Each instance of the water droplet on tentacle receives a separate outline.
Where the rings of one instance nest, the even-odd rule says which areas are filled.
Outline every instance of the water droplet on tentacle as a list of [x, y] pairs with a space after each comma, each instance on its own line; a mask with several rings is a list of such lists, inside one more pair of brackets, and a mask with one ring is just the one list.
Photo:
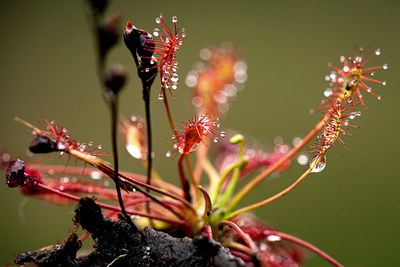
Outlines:
[[324, 155], [317, 155], [311, 160], [310, 167], [312, 168], [311, 172], [314, 173], [318, 173], [324, 170], [326, 166], [326, 156]]

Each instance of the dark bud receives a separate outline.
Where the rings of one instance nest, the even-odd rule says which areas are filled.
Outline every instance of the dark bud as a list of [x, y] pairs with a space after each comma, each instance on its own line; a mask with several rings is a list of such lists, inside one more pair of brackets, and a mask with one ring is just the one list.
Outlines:
[[88, 5], [89, 12], [95, 15], [102, 15], [107, 7], [108, 5], [108, 0], [86, 0], [86, 1]]
[[155, 46], [154, 40], [153, 40], [152, 36], [148, 33], [143, 31], [141, 35], [140, 36], [140, 44], [137, 52], [142, 61], [142, 64], [145, 65], [150, 65], [151, 58], [154, 52]]
[[41, 153], [49, 153], [59, 151], [58, 147], [57, 149], [57, 143], [52, 140], [48, 137], [39, 135], [35, 137], [35, 138], [31, 143], [29, 147], [29, 150], [33, 153], [37, 154]]
[[118, 64], [115, 64], [105, 71], [103, 75], [106, 96], [116, 96], [125, 84], [127, 75], [125, 69], [122, 65]]
[[23, 160], [17, 159], [17, 160], [10, 162], [5, 175], [7, 185], [12, 188], [13, 187], [22, 186], [26, 184], [27, 177], [25, 173], [25, 165]]
[[156, 77], [158, 70], [155, 62], [152, 62], [151, 57], [152, 57], [155, 45], [152, 38], [149, 34], [144, 34], [140, 36], [140, 44], [138, 51], [139, 58], [141, 59], [141, 63], [138, 69], [138, 74], [142, 81], [143, 87], [149, 90]]
[[130, 20], [129, 19], [125, 27], [124, 36], [124, 40], [125, 44], [131, 53], [134, 59], [136, 65], [139, 66], [139, 59], [137, 53], [137, 51], [140, 45], [140, 35], [141, 35], [138, 29], [133, 25], [132, 24]]
[[99, 53], [104, 57], [111, 48], [118, 43], [119, 40], [122, 33], [121, 34], [120, 28], [121, 20], [121, 16], [117, 14], [113, 14], [105, 19], [105, 20], [99, 23], [98, 28], [98, 37], [99, 49]]
[[134, 59], [136, 65], [138, 69], [138, 76], [142, 81], [143, 87], [149, 90], [157, 74], [157, 68], [154, 61], [153, 63], [151, 59], [154, 52], [155, 44], [153, 40], [151, 35], [147, 32], [143, 30], [136, 28], [128, 19], [125, 29], [124, 36], [124, 40], [127, 47], [130, 51]]

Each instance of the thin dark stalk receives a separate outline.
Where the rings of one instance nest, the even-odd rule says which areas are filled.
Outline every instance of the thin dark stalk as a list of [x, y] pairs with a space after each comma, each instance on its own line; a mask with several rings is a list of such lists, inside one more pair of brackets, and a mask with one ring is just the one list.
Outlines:
[[110, 101], [111, 117], [111, 128], [113, 157], [114, 165], [114, 177], [113, 179], [116, 185], [116, 187], [118, 198], [119, 203], [121, 210], [121, 212], [128, 222], [132, 223], [129, 217], [126, 212], [123, 201], [119, 181], [119, 163], [117, 147], [117, 124], [118, 118], [117, 120], [118, 115], [117, 112], [118, 104], [116, 96]]
[[[140, 216], [162, 221], [172, 224], [175, 224], [185, 226], [185, 224], [183, 221], [175, 220], [168, 218], [164, 216], [160, 216], [148, 214], [143, 213], [135, 211], [129, 211], [129, 214], [134, 215]], [[82, 198], [79, 196], [73, 195], [59, 190], [43, 184], [37, 182], [36, 186], [45, 190], [51, 192], [67, 199], [69, 199], [74, 201], [78, 201]], [[96, 204], [105, 209], [116, 212], [122, 212], [121, 208], [100, 202], [96, 201]]]
[[[143, 85], [143, 98], [145, 105], [146, 126], [147, 134], [147, 178], [146, 180], [147, 184], [151, 185], [152, 163], [152, 132], [151, 123], [150, 102], [150, 87], [145, 87], [147, 86]], [[150, 209], [150, 202], [146, 202], [145, 207], [146, 207], [146, 211], [150, 214], [151, 210]], [[147, 188], [146, 191], [149, 192], [149, 188]], [[151, 223], [152, 225], [152, 221], [150, 221]]]
[[147, 163], [148, 161], [147, 168], [147, 183], [151, 185], [152, 163], [152, 132], [151, 123], [150, 102], [150, 98], [149, 94], [150, 90], [149, 88], [143, 88], [143, 97], [145, 104], [146, 121], [147, 137]]

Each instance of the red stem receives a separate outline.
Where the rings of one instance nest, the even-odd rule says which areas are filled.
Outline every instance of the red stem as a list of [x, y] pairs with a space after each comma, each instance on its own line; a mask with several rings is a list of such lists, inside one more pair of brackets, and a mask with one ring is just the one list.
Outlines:
[[336, 267], [342, 267], [344, 266], [334, 259], [329, 255], [323, 251], [309, 243], [297, 237], [284, 233], [271, 230], [264, 230], [263, 233], [267, 236], [269, 236], [274, 235], [291, 242], [299, 245], [315, 253]]
[[235, 250], [231, 250], [230, 248], [229, 252], [233, 255], [241, 259], [246, 262], [250, 262], [252, 261], [251, 257], [241, 252]]
[[[50, 169], [55, 174], [73, 174], [77, 175], [90, 176], [92, 172], [99, 172], [95, 169], [82, 169], [81, 167], [59, 166], [55, 165], [37, 164], [29, 164], [29, 166], [42, 172], [47, 172], [50, 176], [52, 175], [48, 173]], [[181, 194], [180, 189], [169, 183], [159, 180], [153, 180], [153, 184], [162, 188], [164, 188], [172, 193], [177, 194]], [[146, 177], [138, 174], [126, 172], [121, 172], [126, 176], [132, 177], [133, 179], [138, 180], [144, 182], [146, 179]], [[105, 174], [101, 173], [102, 176], [108, 176]]]
[[[185, 225], [185, 223], [181, 221], [173, 220], [168, 218], [162, 217], [156, 215], [152, 215], [139, 212], [131, 211], [127, 211], [127, 214], [140, 216], [162, 221], [173, 224]], [[36, 183], [35, 186], [37, 186], [43, 189], [61, 196], [71, 200], [78, 201], [80, 200], [80, 197], [70, 194], [61, 191], [45, 185], [40, 183]], [[120, 207], [118, 207], [103, 203], [99, 202], [96, 202], [96, 204], [105, 209], [118, 212], [122, 212], [121, 211]]]
[[235, 223], [231, 221], [222, 221], [215, 226], [218, 227], [221, 225], [227, 225], [233, 229], [236, 233], [249, 247], [254, 253], [258, 250], [258, 248], [255, 243], [250, 236], [246, 233]]
[[183, 167], [183, 161], [185, 157], [185, 154], [182, 154], [179, 159], [178, 162], [178, 167], [181, 183], [181, 185], [183, 193], [184, 198], [190, 203], [192, 198], [191, 199], [190, 190], [190, 185], [185, 175]]

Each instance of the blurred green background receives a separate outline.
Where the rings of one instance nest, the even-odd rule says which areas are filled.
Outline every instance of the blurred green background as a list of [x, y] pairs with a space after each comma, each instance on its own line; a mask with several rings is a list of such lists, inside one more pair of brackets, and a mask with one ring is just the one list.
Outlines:
[[[327, 168], [321, 173], [312, 176], [293, 192], [282, 199], [257, 211], [259, 216], [273, 223], [282, 231], [296, 235], [322, 248], [347, 266], [399, 266], [398, 253], [400, 236], [399, 189], [399, 116], [400, 58], [400, 2], [396, 1], [222, 1], [113, 1], [109, 11], [118, 11], [144, 29], [153, 29], [156, 25], [153, 19], [162, 12], [166, 18], [176, 15], [188, 34], [179, 55], [181, 82], [172, 109], [177, 121], [191, 117], [194, 112], [189, 101], [193, 91], [185, 86], [183, 79], [199, 57], [200, 48], [230, 40], [248, 64], [248, 81], [226, 117], [222, 119], [223, 128], [233, 128], [250, 135], [270, 146], [274, 137], [279, 135], [289, 142], [293, 137], [305, 135], [319, 119], [318, 115], [308, 115], [308, 109], [319, 105], [323, 90], [327, 85], [323, 77], [329, 72], [327, 62], [337, 63], [340, 55], [352, 55], [354, 45], [380, 47], [384, 53], [370, 64], [389, 63], [389, 70], [378, 72], [376, 78], [389, 81], [387, 87], [375, 86], [375, 90], [383, 96], [381, 102], [366, 94], [367, 110], [363, 110], [364, 115], [354, 122], [362, 128], [353, 131], [357, 136], [348, 139], [350, 151], [343, 151], [344, 157], [333, 151], [329, 152]], [[27, 129], [12, 121], [15, 115], [41, 126], [43, 118], [55, 119], [69, 129], [70, 133], [79, 140], [103, 145], [105, 151], [110, 151], [109, 115], [101, 95], [95, 71], [93, 41], [83, 10], [82, 1], [10, 1], [1, 3], [0, 20], [0, 55], [1, 61], [0, 84], [0, 147], [16, 156], [24, 156], [32, 137]], [[2, 216], [0, 223], [0, 264], [11, 264], [14, 256], [23, 251], [37, 248], [62, 240], [71, 228], [72, 206], [62, 207], [21, 196], [16, 189], [8, 189], [3, 182], [0, 186], [0, 204]], [[157, 98], [159, 82], [152, 91], [153, 119], [156, 157], [155, 164], [160, 173], [168, 178], [175, 175], [176, 160], [168, 159], [163, 156], [169, 148], [170, 133], [162, 104]], [[143, 114], [140, 81], [132, 74], [121, 100], [121, 114], [127, 116], [132, 113]], [[295, 165], [281, 177], [261, 184], [247, 202], [263, 199], [284, 187], [298, 176], [305, 167]], [[109, 62], [119, 62], [135, 73], [130, 55], [122, 44], [111, 52]], [[122, 167], [126, 169], [146, 173], [135, 161], [129, 157], [121, 145]], [[305, 266], [327, 266], [319, 258], [312, 256]], [[37, 160], [66, 164], [66, 158], [58, 160], [52, 155]], [[72, 161], [70, 165], [83, 166]]]

